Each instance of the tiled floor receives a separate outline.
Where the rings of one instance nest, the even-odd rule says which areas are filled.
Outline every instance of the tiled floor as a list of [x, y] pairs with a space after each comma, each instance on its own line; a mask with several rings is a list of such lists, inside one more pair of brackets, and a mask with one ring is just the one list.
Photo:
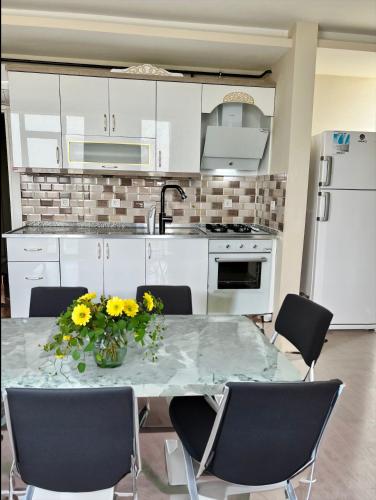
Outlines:
[[[376, 336], [375, 332], [355, 331], [336, 331], [329, 334], [316, 370], [316, 379], [341, 378], [346, 384], [346, 388], [341, 398], [322, 442], [316, 470], [317, 483], [313, 486], [311, 500], [374, 500], [376, 496]], [[143, 470], [139, 482], [139, 500], [187, 500], [185, 487], [169, 487], [167, 481], [163, 449], [164, 439], [174, 436], [169, 431], [168, 432], [142, 433], [141, 438], [141, 450], [143, 458]], [[10, 463], [10, 455], [5, 434], [2, 449], [2, 488], [7, 488], [7, 475]], [[158, 403], [152, 402], [153, 407], [158, 409], [158, 414], [149, 423], [167, 423], [166, 404], [162, 401]], [[273, 499], [284, 499], [283, 491], [269, 493], [252, 495], [252, 500]], [[305, 498], [306, 486], [298, 484], [297, 492], [299, 498]], [[130, 482], [126, 480], [120, 484], [120, 491], [130, 491]], [[232, 500], [246, 500], [248, 495], [232, 496]], [[290, 355], [293, 360], [299, 356]], [[296, 361], [303, 368], [302, 362]]]

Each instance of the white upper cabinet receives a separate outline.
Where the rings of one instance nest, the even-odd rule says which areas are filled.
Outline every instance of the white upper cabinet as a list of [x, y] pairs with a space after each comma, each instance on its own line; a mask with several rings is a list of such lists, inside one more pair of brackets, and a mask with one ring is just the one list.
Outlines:
[[110, 135], [117, 136], [140, 138], [155, 138], [156, 100], [156, 82], [154, 81], [123, 79], [117, 79], [113, 78], [109, 80], [110, 131]]
[[265, 116], [274, 116], [274, 104], [275, 88], [255, 87], [219, 85], [205, 85], [204, 83], [202, 91], [202, 113], [211, 113], [213, 109], [224, 102], [230, 102], [235, 99], [239, 101], [248, 102], [257, 106], [262, 111]]
[[11, 119], [12, 155], [14, 167], [51, 168], [61, 167], [61, 148], [60, 106], [59, 87], [59, 75], [16, 72], [9, 72], [9, 86]]
[[79, 76], [61, 75], [60, 80], [61, 110], [61, 121], [63, 134], [75, 134], [85, 136], [89, 135], [100, 136], [108, 136], [110, 132], [109, 99], [108, 98], [108, 79], [106, 78]]
[[157, 171], [186, 172], [200, 172], [201, 112], [201, 84], [173, 82], [157, 82], [157, 150], [156, 159]]

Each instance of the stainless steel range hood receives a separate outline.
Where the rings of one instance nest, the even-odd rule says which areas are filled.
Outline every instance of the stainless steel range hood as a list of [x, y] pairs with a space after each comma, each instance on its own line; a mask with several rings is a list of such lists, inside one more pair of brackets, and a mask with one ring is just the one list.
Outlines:
[[207, 125], [201, 165], [201, 169], [227, 169], [255, 171], [259, 168], [260, 162], [263, 157], [269, 135], [269, 129], [243, 126], [243, 113], [244, 105], [240, 103], [233, 103], [224, 105], [217, 113], [217, 125]]

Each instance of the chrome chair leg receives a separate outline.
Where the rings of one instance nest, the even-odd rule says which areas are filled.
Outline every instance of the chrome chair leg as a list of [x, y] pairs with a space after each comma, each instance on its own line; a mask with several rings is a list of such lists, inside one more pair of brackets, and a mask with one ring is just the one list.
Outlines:
[[298, 500], [294, 489], [292, 483], [289, 481], [288, 481], [285, 488], [285, 494], [287, 499], [290, 500]]
[[199, 500], [199, 499], [196, 480], [194, 471], [193, 466], [192, 458], [191, 457], [184, 447], [185, 446], [182, 446], [183, 450], [185, 466], [186, 470], [187, 480], [187, 484], [190, 497], [191, 500]]
[[35, 488], [32, 486], [28, 486], [26, 490], [26, 494], [24, 498], [24, 500], [32, 500], [34, 493]]

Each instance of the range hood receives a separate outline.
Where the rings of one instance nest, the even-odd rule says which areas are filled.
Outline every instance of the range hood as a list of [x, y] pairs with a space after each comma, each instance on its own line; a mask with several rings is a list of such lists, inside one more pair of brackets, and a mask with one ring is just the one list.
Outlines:
[[237, 103], [232, 103], [225, 106], [218, 112], [216, 125], [207, 125], [201, 165], [201, 169], [229, 169], [255, 171], [259, 168], [260, 162], [263, 157], [269, 135], [269, 129], [243, 126], [243, 104]]

